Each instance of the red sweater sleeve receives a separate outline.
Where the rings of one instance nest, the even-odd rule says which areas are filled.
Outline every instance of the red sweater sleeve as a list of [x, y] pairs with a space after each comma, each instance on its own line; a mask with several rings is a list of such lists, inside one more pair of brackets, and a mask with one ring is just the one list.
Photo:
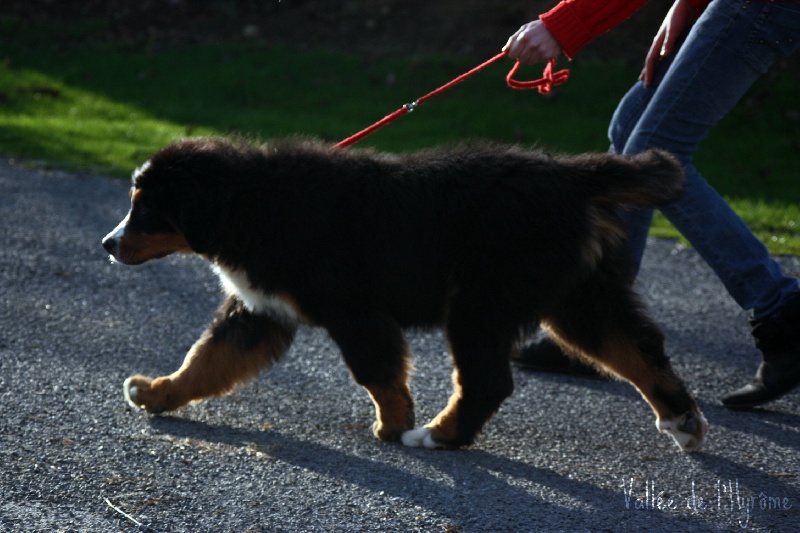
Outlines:
[[596, 37], [611, 29], [625, 20], [647, 2], [647, 0], [563, 0], [551, 10], [541, 15], [540, 20], [561, 46], [566, 56], [571, 58], [583, 47]]
[[[563, 0], [551, 10], [541, 15], [540, 19], [547, 29], [560, 44], [566, 56], [571, 59], [578, 51], [596, 37], [610, 30], [625, 20], [645, 4], [648, 0]], [[711, 0], [686, 0], [696, 10], [698, 15], [707, 7]]]

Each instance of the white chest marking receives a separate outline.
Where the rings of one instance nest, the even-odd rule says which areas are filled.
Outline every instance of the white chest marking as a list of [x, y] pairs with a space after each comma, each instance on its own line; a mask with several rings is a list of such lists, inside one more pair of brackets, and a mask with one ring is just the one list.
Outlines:
[[287, 320], [293, 323], [298, 322], [297, 311], [283, 299], [276, 295], [265, 293], [253, 287], [245, 272], [234, 270], [217, 264], [212, 266], [219, 277], [222, 286], [227, 294], [237, 297], [247, 309], [256, 313], [269, 315]]

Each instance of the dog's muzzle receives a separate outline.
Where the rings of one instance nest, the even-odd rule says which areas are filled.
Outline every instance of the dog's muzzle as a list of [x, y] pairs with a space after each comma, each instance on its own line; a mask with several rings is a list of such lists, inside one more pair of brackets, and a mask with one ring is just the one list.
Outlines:
[[119, 243], [123, 236], [128, 219], [127, 216], [121, 223], [103, 238], [102, 243], [103, 248], [112, 256], [117, 257], [119, 252]]
[[118, 251], [118, 241], [114, 235], [107, 235], [102, 241], [102, 245], [105, 250], [111, 255], [116, 255]]

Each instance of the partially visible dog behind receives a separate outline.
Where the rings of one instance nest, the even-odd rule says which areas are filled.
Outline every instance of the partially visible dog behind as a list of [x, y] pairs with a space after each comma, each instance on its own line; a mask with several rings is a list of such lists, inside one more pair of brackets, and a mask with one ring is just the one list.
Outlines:
[[[174, 374], [153, 379], [137, 375], [125, 380], [124, 395], [131, 405], [156, 413], [175, 409], [193, 401], [226, 393], [278, 360], [290, 345], [299, 321], [325, 328], [338, 345], [355, 381], [367, 390], [376, 407], [375, 435], [382, 440], [401, 440], [405, 445], [449, 448], [470, 444], [513, 389], [509, 360], [512, 349], [524, 333], [542, 324], [569, 353], [633, 384], [655, 412], [659, 430], [670, 434], [684, 451], [698, 450], [704, 440], [708, 424], [663, 351], [663, 336], [633, 293], [625, 230], [617, 211], [623, 206], [655, 206], [675, 198], [681, 191], [682, 171], [666, 153], [654, 151], [635, 156], [600, 154], [554, 157], [516, 147], [476, 142], [404, 155], [392, 155], [357, 149], [345, 150], [310, 140], [288, 140], [260, 146], [214, 138], [196, 138], [177, 142], [156, 153], [134, 173], [129, 215], [103, 239], [103, 247], [121, 263], [136, 264], [177, 252], [199, 254], [211, 263], [228, 295], [217, 315]], [[402, 330], [443, 326], [452, 352], [454, 389], [448, 405], [428, 424], [416, 430], [409, 381], [411, 355]]]

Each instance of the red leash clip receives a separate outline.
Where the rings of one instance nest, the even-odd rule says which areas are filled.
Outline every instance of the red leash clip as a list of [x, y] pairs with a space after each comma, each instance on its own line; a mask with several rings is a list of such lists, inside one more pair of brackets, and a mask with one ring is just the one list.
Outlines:
[[531, 81], [520, 81], [513, 79], [521, 64], [518, 60], [509, 72], [506, 78], [506, 83], [510, 88], [523, 90], [537, 88], [540, 94], [549, 94], [553, 87], [565, 83], [569, 78], [570, 73], [568, 69], [563, 69], [554, 73], [553, 69], [556, 63], [556, 59], [551, 59], [544, 69], [542, 78]]

